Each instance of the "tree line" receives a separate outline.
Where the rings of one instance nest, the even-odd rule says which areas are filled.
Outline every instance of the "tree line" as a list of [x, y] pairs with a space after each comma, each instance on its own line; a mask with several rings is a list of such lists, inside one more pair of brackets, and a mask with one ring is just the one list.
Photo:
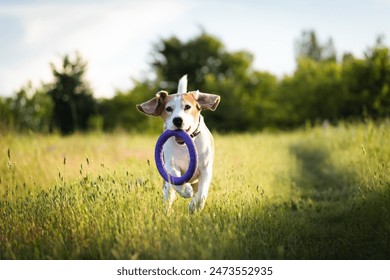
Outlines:
[[57, 131], [63, 134], [70, 134], [76, 131], [88, 131], [92, 130], [109, 131], [121, 130], [139, 132], [147, 132], [161, 131], [161, 122], [154, 118], [149, 118], [137, 112], [135, 105], [153, 97], [156, 92], [162, 89], [172, 93], [176, 91], [178, 78], [187, 73], [189, 77], [189, 89], [219, 94], [222, 98], [218, 109], [211, 114], [205, 113], [208, 124], [212, 129], [222, 132], [258, 131], [264, 129], [288, 129], [298, 127], [308, 123], [313, 124], [324, 122], [336, 123], [345, 120], [360, 120], [368, 117], [374, 119], [388, 118], [390, 114], [390, 56], [389, 47], [384, 44], [382, 37], [378, 37], [377, 41], [365, 51], [362, 57], [356, 57], [350, 53], [338, 54], [331, 38], [324, 42], [320, 42], [315, 32], [310, 30], [303, 32], [294, 44], [296, 56], [296, 69], [292, 74], [279, 78], [270, 72], [254, 70], [253, 63], [254, 55], [247, 51], [229, 52], [221, 40], [214, 36], [203, 31], [188, 41], [183, 41], [174, 36], [163, 39], [153, 45], [151, 68], [154, 74], [154, 78], [134, 80], [134, 86], [126, 91], [117, 91], [113, 98], [94, 99], [93, 92], [85, 78], [87, 64], [78, 53], [64, 56], [60, 68], [50, 64], [53, 75], [53, 82], [34, 89], [29, 82], [9, 98], [0, 98], [0, 130], [33, 131], [48, 133]]

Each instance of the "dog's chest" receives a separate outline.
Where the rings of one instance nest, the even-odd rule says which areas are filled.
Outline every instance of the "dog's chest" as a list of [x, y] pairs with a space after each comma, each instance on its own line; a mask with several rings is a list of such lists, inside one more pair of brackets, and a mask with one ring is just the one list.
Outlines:
[[183, 172], [187, 170], [189, 165], [189, 153], [186, 145], [181, 145], [177, 144], [173, 138], [168, 140], [166, 144], [164, 146], [164, 158], [165, 162], [167, 162], [172, 166], [173, 166]]
[[[173, 138], [170, 138], [164, 146], [164, 161], [169, 163], [175, 170], [180, 171], [182, 175], [188, 170], [190, 158], [188, 150], [186, 145], [178, 145]], [[199, 178], [201, 171], [207, 163], [209, 163], [208, 157], [210, 156], [209, 151], [205, 151], [198, 141], [201, 139], [196, 138], [194, 142], [198, 152], [198, 165], [196, 170], [190, 182], [195, 182]]]

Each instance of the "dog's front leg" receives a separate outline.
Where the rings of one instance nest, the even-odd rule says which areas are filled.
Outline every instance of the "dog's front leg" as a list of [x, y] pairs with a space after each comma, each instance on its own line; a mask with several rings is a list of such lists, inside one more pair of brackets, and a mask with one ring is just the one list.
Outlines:
[[[189, 198], [193, 196], [193, 190], [192, 186], [188, 183], [181, 185], [174, 185], [168, 182], [165, 182], [165, 186], [173, 187], [179, 195], [183, 197], [184, 198]], [[182, 175], [180, 171], [171, 164], [166, 164], [166, 166], [168, 173], [172, 175], [172, 176], [179, 177]]]
[[212, 168], [213, 167], [209, 166], [202, 169], [199, 176], [198, 191], [195, 195], [191, 201], [189, 205], [189, 211], [192, 215], [195, 211], [201, 211], [204, 207], [208, 195], [208, 191], [211, 183], [212, 175]]
[[168, 211], [170, 210], [174, 201], [176, 197], [176, 193], [175, 191], [168, 182], [164, 181], [163, 182], [163, 198], [165, 206]]

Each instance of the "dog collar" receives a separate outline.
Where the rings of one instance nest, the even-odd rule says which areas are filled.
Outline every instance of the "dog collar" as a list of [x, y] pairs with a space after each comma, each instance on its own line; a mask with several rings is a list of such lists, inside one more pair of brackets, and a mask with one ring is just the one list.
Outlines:
[[201, 132], [200, 128], [199, 130], [200, 126], [202, 120], [200, 115], [199, 118], [199, 119], [197, 127], [195, 131], [191, 134], [190, 135], [191, 138], [196, 138], [194, 137], [198, 136]]

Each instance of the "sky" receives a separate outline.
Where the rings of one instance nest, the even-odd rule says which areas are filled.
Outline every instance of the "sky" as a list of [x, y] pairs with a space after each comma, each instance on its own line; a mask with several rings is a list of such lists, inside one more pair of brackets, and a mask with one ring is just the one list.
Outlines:
[[143, 79], [152, 73], [150, 65], [153, 46], [163, 38], [175, 36], [184, 41], [194, 37], [204, 30], [220, 39], [228, 51], [246, 50], [254, 55], [254, 69], [261, 71], [268, 71], [280, 77], [293, 73], [295, 66], [294, 42], [300, 38], [303, 30], [314, 30], [322, 43], [332, 38], [338, 54], [349, 52], [358, 57], [362, 57], [367, 48], [374, 45], [378, 36], [383, 35], [385, 44], [390, 46], [390, 0], [294, 0], [241, 0], [237, 1], [209, 0], [78, 0], [0, 0], [0, 96], [10, 96], [30, 81], [35, 86], [53, 81], [50, 64], [59, 65], [63, 56], [78, 51], [88, 63], [86, 78], [93, 90], [96, 97], [112, 97], [117, 90], [129, 90], [133, 85], [132, 78]]

